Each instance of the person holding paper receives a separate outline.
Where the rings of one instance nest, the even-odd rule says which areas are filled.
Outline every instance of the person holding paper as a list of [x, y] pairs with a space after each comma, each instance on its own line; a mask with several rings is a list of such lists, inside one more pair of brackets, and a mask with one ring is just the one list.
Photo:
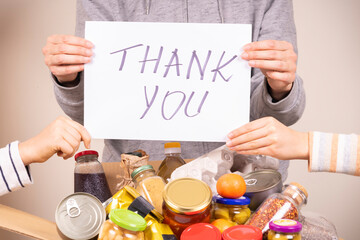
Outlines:
[[314, 172], [334, 172], [360, 176], [360, 136], [355, 134], [338, 134], [318, 132], [299, 132], [287, 127], [274, 118], [270, 117], [266, 117], [252, 121], [234, 130], [227, 135], [229, 139], [226, 144], [230, 149], [240, 154], [257, 155], [259, 154], [271, 156], [282, 160], [301, 159], [308, 160], [309, 166], [309, 171]]
[[[250, 121], [267, 116], [273, 116], [285, 125], [293, 125], [301, 116], [305, 107], [305, 96], [302, 79], [296, 73], [297, 55], [296, 32], [293, 16], [292, 0], [262, 0], [250, 2], [246, 0], [176, 1], [169, 5], [167, 1], [118, 1], [114, 0], [106, 1], [82, 1], [78, 0], [77, 7], [76, 36], [64, 35], [54, 35], [49, 37], [43, 49], [46, 64], [52, 73], [56, 98], [65, 113], [78, 122], [83, 123], [83, 116], [84, 87], [83, 74], [84, 64], [91, 62], [93, 44], [84, 38], [84, 31], [85, 21], [123, 21], [146, 22], [231, 23], [252, 23], [252, 42], [243, 47], [242, 58], [249, 61], [249, 65], [252, 67]], [[119, 161], [121, 153], [132, 151], [136, 149], [143, 149], [149, 154], [150, 160], [163, 159], [163, 141], [114, 140], [106, 139], [103, 155], [103, 161]], [[195, 158], [223, 145], [223, 143], [197, 142], [181, 142], [183, 158]], [[280, 170], [285, 180], [287, 175], [288, 162], [284, 161], [280, 165]]]
[[36, 136], [26, 141], [22, 142], [15, 141], [0, 149], [0, 196], [19, 189], [20, 188], [33, 183], [30, 172], [30, 167], [28, 166], [32, 163], [42, 163], [46, 161], [55, 154], [64, 159], [67, 159], [73, 156], [78, 149], [82, 140], [86, 148], [90, 148], [91, 137], [87, 131], [83, 126], [76, 122], [64, 117], [59, 117], [49, 125]]

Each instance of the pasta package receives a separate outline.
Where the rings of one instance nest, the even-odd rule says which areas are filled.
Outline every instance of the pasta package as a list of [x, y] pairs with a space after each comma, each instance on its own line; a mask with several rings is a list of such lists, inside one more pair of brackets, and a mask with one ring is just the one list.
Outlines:
[[143, 197], [132, 187], [126, 186], [121, 189], [112, 197], [112, 201], [106, 206], [106, 213], [109, 214], [112, 209], [127, 209], [137, 213], [144, 218], [147, 222], [147, 226], [151, 226], [154, 223], [161, 223], [164, 219], [162, 215]]
[[176, 236], [174, 234], [171, 229], [169, 225], [160, 223], [154, 223], [150, 226], [148, 226], [144, 232], [145, 234], [145, 240], [177, 240]]

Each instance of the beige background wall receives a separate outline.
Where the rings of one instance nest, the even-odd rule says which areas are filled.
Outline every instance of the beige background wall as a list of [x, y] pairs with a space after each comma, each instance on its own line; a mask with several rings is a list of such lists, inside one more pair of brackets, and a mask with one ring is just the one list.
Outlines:
[[[322, 0], [310, 1], [294, 0], [295, 18], [298, 32], [299, 58], [298, 72], [304, 79], [307, 96], [307, 106], [302, 119], [293, 128], [304, 131], [315, 130], [332, 132], [360, 134], [360, 113], [358, 105], [360, 101], [360, 83], [359, 79], [360, 59], [360, 2], [356, 0]], [[48, 70], [44, 63], [41, 49], [45, 44], [47, 36], [57, 33], [62, 34], [73, 34], [75, 22], [75, 0], [31, 0], [0, 0], [0, 147], [14, 140], [24, 140], [33, 136], [58, 116], [63, 114], [54, 97]], [[346, 239], [358, 239], [360, 235], [359, 223], [360, 219], [360, 178], [338, 174], [320, 173], [308, 173], [306, 163], [301, 161], [292, 161], [288, 181], [299, 181], [309, 190], [309, 202], [303, 211], [316, 212], [324, 216], [335, 224], [340, 235]], [[31, 166], [35, 184], [19, 191], [0, 197], [0, 203], [8, 205], [53, 221], [56, 206], [62, 198], [73, 192], [73, 158], [65, 162], [57, 157], [53, 157], [44, 164]], [[0, 230], [0, 239], [27, 239]], [[102, 152], [102, 140], [94, 140], [92, 147]]]

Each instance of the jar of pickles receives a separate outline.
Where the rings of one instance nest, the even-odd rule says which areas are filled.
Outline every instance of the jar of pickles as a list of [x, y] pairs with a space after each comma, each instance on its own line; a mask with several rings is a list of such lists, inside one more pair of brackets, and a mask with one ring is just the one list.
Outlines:
[[302, 224], [294, 220], [286, 219], [282, 219], [280, 220], [275, 220], [271, 222], [270, 222], [269, 226], [270, 230], [268, 234], [268, 240], [301, 240], [301, 236], [300, 232], [302, 228]]
[[224, 198], [220, 196], [214, 196], [213, 199], [214, 204], [213, 211], [213, 218], [216, 219], [223, 219], [228, 220], [234, 222], [239, 225], [241, 225], [245, 223], [249, 218], [251, 214], [251, 212], [248, 206], [250, 203], [250, 199], [247, 197], [243, 196], [239, 198], [235, 199]]
[[162, 195], [165, 185], [164, 180], [160, 177], [155, 175], [155, 171], [151, 165], [144, 165], [134, 170], [131, 174], [131, 176], [135, 184], [135, 187], [138, 192], [153, 205], [158, 212], [162, 213], [162, 206], [163, 200]]
[[265, 235], [269, 229], [269, 223], [273, 220], [285, 219], [298, 220], [301, 207], [307, 202], [308, 194], [305, 188], [301, 185], [293, 182], [286, 186], [282, 193], [276, 193], [269, 196], [259, 207], [246, 224], [260, 228]]
[[145, 219], [138, 214], [129, 210], [123, 209], [112, 209], [109, 215], [109, 219], [104, 222], [100, 230], [98, 240], [117, 239], [125, 239], [132, 240], [130, 239], [139, 240], [144, 240], [144, 231], [147, 225]]
[[211, 218], [211, 207], [212, 193], [210, 188], [207, 184], [200, 180], [192, 178], [179, 178], [168, 183], [165, 187], [163, 194], [164, 203], [163, 204], [163, 209], [164, 223], [168, 224], [178, 239], [179, 239], [182, 232], [189, 226], [196, 223], [209, 223]]

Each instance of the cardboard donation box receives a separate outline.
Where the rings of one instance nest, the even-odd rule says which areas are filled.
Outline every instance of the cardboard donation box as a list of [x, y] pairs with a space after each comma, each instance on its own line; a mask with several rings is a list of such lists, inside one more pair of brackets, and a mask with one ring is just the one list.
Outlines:
[[[50, 221], [39, 217], [16, 209], [0, 204], [0, 227], [8, 231], [14, 232], [22, 235], [36, 239], [45, 240], [58, 240], [63, 239], [58, 232], [56, 226], [55, 222]], [[116, 190], [115, 188], [117, 183], [117, 176], [121, 169], [120, 162], [112, 162], [110, 163], [102, 163], [105, 173], [108, 182], [111, 190], [112, 194], [114, 194]], [[149, 165], [150, 163], [156, 170], [159, 166], [162, 161], [149, 161]], [[50, 210], [55, 212], [55, 209]]]

